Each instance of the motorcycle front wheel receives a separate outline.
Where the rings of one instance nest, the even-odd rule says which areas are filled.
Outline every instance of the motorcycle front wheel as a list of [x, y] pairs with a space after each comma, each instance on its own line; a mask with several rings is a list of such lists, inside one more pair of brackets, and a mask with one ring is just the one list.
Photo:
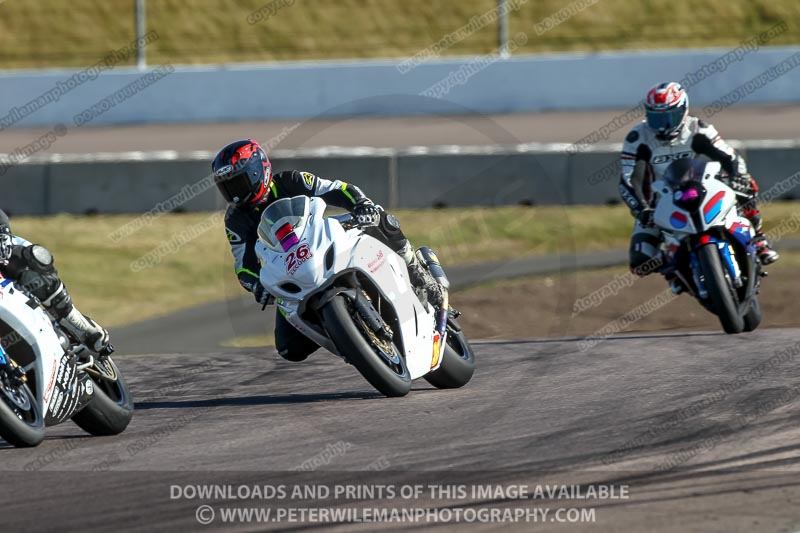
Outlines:
[[322, 308], [322, 313], [325, 329], [339, 352], [344, 357], [353, 365], [372, 386], [387, 397], [398, 397], [407, 395], [411, 389], [411, 378], [404, 358], [394, 343], [379, 338], [360, 318], [349, 299], [342, 295], [338, 295]]
[[0, 436], [7, 442], [16, 447], [33, 447], [38, 445], [43, 441], [45, 434], [45, 424], [41, 409], [27, 383], [13, 384], [10, 378], [0, 369]]
[[720, 254], [716, 244], [708, 244], [701, 247], [698, 252], [698, 259], [704, 276], [706, 289], [708, 293], [712, 308], [718, 317], [725, 332], [731, 334], [741, 333], [745, 329], [744, 317], [739, 313], [734, 291], [724, 272], [724, 267], [720, 258]]

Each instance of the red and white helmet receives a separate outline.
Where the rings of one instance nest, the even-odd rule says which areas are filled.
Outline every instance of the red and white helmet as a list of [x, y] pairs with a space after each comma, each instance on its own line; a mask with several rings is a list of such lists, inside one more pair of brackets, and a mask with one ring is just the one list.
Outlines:
[[645, 102], [646, 120], [649, 127], [658, 132], [657, 136], [664, 139], [677, 137], [688, 116], [688, 94], [678, 82], [665, 82], [656, 85], [648, 92]]

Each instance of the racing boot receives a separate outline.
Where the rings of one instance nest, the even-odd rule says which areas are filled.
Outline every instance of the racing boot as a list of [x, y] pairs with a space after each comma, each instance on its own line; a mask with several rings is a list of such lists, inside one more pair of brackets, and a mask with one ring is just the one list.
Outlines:
[[406, 243], [398, 253], [404, 260], [407, 266], [411, 283], [414, 288], [415, 292], [423, 305], [427, 302], [436, 307], [441, 308], [443, 301], [443, 288], [433, 277], [427, 267], [422, 265], [412, 247], [410, 242], [406, 241]]
[[686, 288], [683, 282], [677, 274], [675, 260], [675, 255], [678, 249], [677, 246], [671, 246], [660, 252], [656, 257], [652, 259], [652, 265], [656, 266], [658, 270], [664, 277], [673, 293], [673, 294], [678, 295], [685, 292]]
[[58, 324], [75, 339], [97, 354], [103, 354], [109, 346], [110, 337], [106, 330], [90, 318], [82, 314], [72, 303], [71, 298], [62, 282], [56, 291], [48, 298], [42, 301], [43, 305]]
[[675, 266], [672, 260], [672, 255], [668, 252], [662, 256], [668, 258], [663, 260], [663, 266], [661, 266], [659, 270], [668, 284], [674, 295], [678, 295], [685, 291], [685, 286], [677, 274]]
[[750, 220], [756, 233], [754, 240], [757, 255], [762, 265], [768, 265], [777, 261], [781, 257], [776, 251], [772, 249], [765, 236], [762, 230], [762, 218], [759, 210], [755, 208], [751, 208], [744, 211], [744, 216]]
[[109, 346], [110, 337], [108, 332], [102, 327], [89, 317], [84, 315], [74, 307], [68, 314], [59, 321], [59, 325], [94, 352], [101, 355], [106, 351]]
[[685, 288], [683, 282], [678, 277], [675, 273], [671, 273], [664, 276], [673, 294], [678, 295], [684, 292]]
[[781, 256], [773, 249], [771, 247], [762, 231], [758, 231], [754, 240], [757, 255], [762, 265], [768, 265], [777, 261]]

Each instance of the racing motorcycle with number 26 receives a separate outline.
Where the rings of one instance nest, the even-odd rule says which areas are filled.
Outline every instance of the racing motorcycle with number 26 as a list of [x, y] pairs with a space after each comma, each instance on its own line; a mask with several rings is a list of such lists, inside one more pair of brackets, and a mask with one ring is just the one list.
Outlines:
[[717, 316], [725, 332], [731, 334], [755, 330], [761, 322], [761, 312], [758, 297], [761, 278], [766, 275], [756, 254], [755, 232], [750, 221], [740, 214], [738, 196], [748, 197], [725, 184], [727, 177], [719, 163], [688, 159], [675, 161], [665, 171], [663, 178], [653, 183], [653, 191], [656, 197], [654, 222], [662, 231], [667, 249], [666, 262], [661, 272], [674, 274], [683, 288], [708, 310]]
[[318, 197], [297, 196], [276, 201], [264, 211], [258, 229], [259, 239], [256, 250], [262, 265], [260, 280], [264, 287], [277, 298], [276, 303], [288, 322], [313, 341], [352, 364], [377, 390], [389, 397], [404, 396], [411, 390], [412, 380], [422, 377], [437, 388], [457, 388], [470, 381], [474, 370], [473, 352], [448, 303], [447, 289], [449, 282], [434, 253], [423, 246], [416, 255], [444, 290], [444, 302], [439, 309], [419, 299], [412, 287], [405, 261], [387, 246], [364, 232], [348, 214], [325, 217], [326, 202]]

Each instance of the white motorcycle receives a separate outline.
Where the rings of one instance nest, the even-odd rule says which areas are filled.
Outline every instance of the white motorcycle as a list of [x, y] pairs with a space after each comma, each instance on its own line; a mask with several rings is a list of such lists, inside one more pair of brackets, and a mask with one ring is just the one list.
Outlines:
[[434, 253], [423, 247], [416, 254], [445, 289], [445, 300], [441, 310], [421, 302], [411, 285], [407, 268], [402, 258], [381, 242], [367, 234], [354, 223], [350, 215], [324, 216], [326, 204], [321, 198], [297, 197], [277, 200], [265, 210], [258, 228], [259, 240], [256, 249], [262, 265], [260, 280], [264, 287], [277, 298], [276, 304], [289, 323], [313, 341], [352, 364], [379, 392], [391, 397], [406, 395], [410, 390], [412, 380], [423, 377], [436, 388], [454, 388], [463, 386], [471, 379], [474, 369], [474, 353], [448, 305], [447, 289], [449, 283]]
[[685, 289], [708, 310], [718, 316], [725, 333], [737, 333], [755, 330], [761, 321], [761, 312], [757, 296], [762, 276], [766, 275], [757, 256], [754, 242], [755, 232], [750, 221], [739, 213], [737, 197], [747, 195], [728, 186], [721, 180], [726, 178], [719, 163], [696, 160], [680, 160], [671, 164], [665, 172], [663, 178], [652, 183], [656, 199], [654, 222], [662, 230], [667, 251], [666, 270], [674, 273]]
[[45, 435], [45, 427], [59, 424], [70, 419], [91, 435], [114, 435], [122, 432], [131, 420], [133, 409], [133, 400], [124, 378], [110, 356], [111, 348], [100, 357], [93, 357], [84, 345], [71, 343], [69, 339], [49, 317], [36, 299], [0, 275], [0, 396], [0, 437], [15, 447], [31, 447], [41, 443]]

